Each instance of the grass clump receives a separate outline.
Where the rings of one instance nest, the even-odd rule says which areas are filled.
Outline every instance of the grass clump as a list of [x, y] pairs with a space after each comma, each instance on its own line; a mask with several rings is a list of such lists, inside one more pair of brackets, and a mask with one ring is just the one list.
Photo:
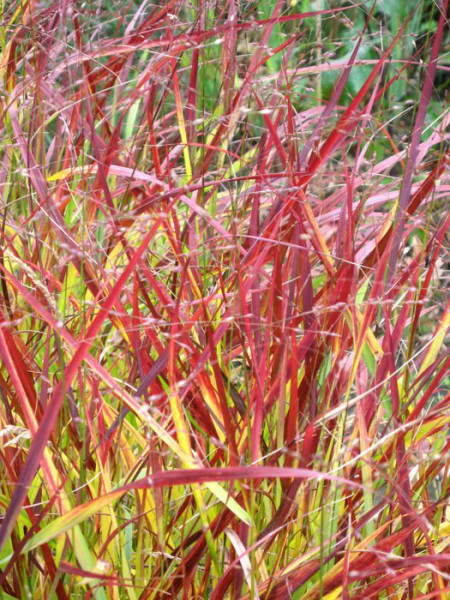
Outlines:
[[196, 2], [3, 1], [0, 31], [0, 394], [0, 598], [195, 599], [446, 598], [449, 590], [448, 439], [449, 411], [447, 334], [450, 316], [445, 290], [448, 277], [448, 83], [448, 1], [343, 3], [323, 1]]

